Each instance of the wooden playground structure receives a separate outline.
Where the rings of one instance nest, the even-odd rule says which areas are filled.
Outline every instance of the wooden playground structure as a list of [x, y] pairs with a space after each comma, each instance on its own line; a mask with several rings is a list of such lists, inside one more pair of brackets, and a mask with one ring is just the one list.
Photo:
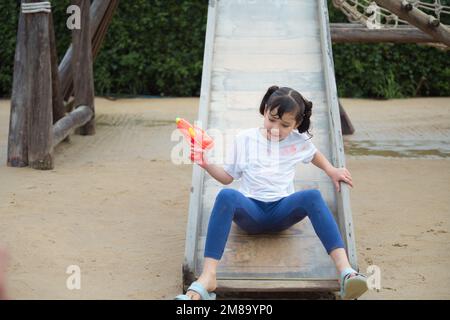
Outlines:
[[11, 101], [10, 127], [9, 131], [7, 165], [15, 167], [29, 166], [41, 170], [53, 169], [53, 149], [76, 129], [83, 135], [95, 135], [94, 83], [93, 76], [93, 61], [98, 53], [115, 10], [118, 4], [118, 0], [101, 1], [97, 0], [91, 4], [90, 0], [75, 0], [71, 2], [80, 8], [80, 21], [81, 29], [72, 29], [72, 43], [58, 68], [57, 50], [50, 2], [41, 2], [34, 0], [24, 0], [22, 3], [17, 35], [17, 40], [14, 64], [14, 76]]
[[[331, 42], [362, 42], [426, 43], [450, 46], [450, 30], [435, 17], [426, 14], [407, 1], [395, 0], [374, 0], [379, 5], [411, 24], [397, 27], [369, 28], [361, 14], [360, 20], [349, 1], [334, 0], [333, 4], [354, 17], [353, 23], [329, 24], [326, 0], [303, 0], [301, 5], [293, 1], [280, 1], [292, 6], [292, 18], [283, 21], [292, 33], [280, 40], [280, 47], [300, 54], [299, 58], [313, 56], [315, 64], [297, 63], [297, 73], [282, 75], [273, 72], [270, 65], [262, 63], [261, 70], [241, 68], [248, 60], [240, 60], [239, 53], [250, 56], [259, 48], [264, 29], [249, 31], [253, 26], [246, 23], [245, 16], [248, 12], [243, 0], [211, 0], [209, 5], [199, 113], [199, 118], [207, 127], [224, 128], [241, 128], [253, 123], [254, 111], [245, 107], [258, 105], [261, 92], [276, 82], [291, 83], [315, 103], [317, 129], [324, 138], [316, 142], [335, 166], [345, 166], [342, 134], [353, 134], [354, 129], [337, 96]], [[58, 66], [50, 2], [23, 0], [19, 20], [15, 58], [7, 162], [12, 167], [30, 167], [43, 170], [54, 169], [53, 148], [67, 139], [74, 130], [83, 135], [95, 135], [95, 118], [93, 65], [119, 1], [113, 0], [72, 0], [81, 10], [81, 29], [72, 29], [72, 44]], [[230, 235], [229, 246], [218, 276], [218, 292], [223, 294], [256, 293], [284, 296], [294, 293], [327, 295], [340, 289], [333, 269], [309, 223], [302, 223], [281, 236], [267, 238], [244, 235], [234, 228]], [[214, 198], [221, 187], [194, 165], [187, 230], [185, 260], [183, 267], [183, 284], [185, 288], [199, 275], [203, 261], [202, 254], [208, 220]], [[348, 186], [343, 184], [339, 195], [327, 179], [312, 169], [302, 169], [302, 179], [295, 181], [296, 189], [315, 188], [321, 190], [339, 225], [352, 267], [358, 269]], [[299, 31], [299, 21], [294, 14], [301, 12], [315, 28], [312, 32], [305, 23], [302, 31], [311, 33], [313, 40], [304, 38]], [[275, 32], [278, 20], [269, 23], [273, 28], [263, 35], [272, 41], [281, 35]], [[277, 10], [276, 6], [271, 9], [257, 11], [251, 18], [257, 20]], [[316, 51], [300, 53], [306, 43]], [[267, 57], [281, 56], [281, 52], [267, 52]], [[303, 81], [316, 79], [318, 73], [321, 80], [316, 82]], [[320, 87], [304, 85], [320, 82]], [[225, 109], [231, 117], [222, 116]], [[248, 6], [257, 6], [253, 0]]]

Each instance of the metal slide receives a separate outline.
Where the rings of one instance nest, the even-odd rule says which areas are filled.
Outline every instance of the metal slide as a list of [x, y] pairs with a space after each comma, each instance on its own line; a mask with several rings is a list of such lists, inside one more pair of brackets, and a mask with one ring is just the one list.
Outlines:
[[[216, 128], [223, 130], [248, 128], [262, 126], [263, 119], [258, 112], [260, 101], [270, 85], [288, 86], [297, 90], [313, 103], [312, 130], [314, 145], [336, 166], [345, 166], [344, 152], [334, 71], [326, 0], [211, 0], [209, 5], [199, 114], [198, 118], [205, 129]], [[314, 231], [308, 217], [287, 231], [277, 234], [248, 235], [241, 231], [233, 224], [225, 252], [218, 271], [218, 292], [277, 292], [330, 292], [338, 290], [337, 273], [331, 260]], [[187, 228], [185, 260], [183, 267], [183, 283], [186, 288], [201, 272], [208, 220], [217, 194], [223, 186], [197, 166], [194, 166]], [[312, 164], [301, 164], [296, 168], [295, 190], [319, 189], [336, 219], [345, 242], [351, 264], [358, 271], [357, 265], [348, 186], [341, 182], [341, 192], [337, 194], [329, 177]], [[225, 187], [238, 188], [239, 181]]]

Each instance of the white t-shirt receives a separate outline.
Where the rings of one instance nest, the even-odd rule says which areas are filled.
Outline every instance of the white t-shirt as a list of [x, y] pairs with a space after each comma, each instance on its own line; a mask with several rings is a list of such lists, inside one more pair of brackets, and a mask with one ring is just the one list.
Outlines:
[[317, 150], [307, 134], [300, 134], [297, 130], [293, 130], [286, 138], [280, 141], [270, 141], [263, 134], [260, 128], [250, 128], [242, 131], [236, 135], [232, 145], [227, 149], [225, 163], [223, 167], [225, 171], [235, 179], [241, 179], [239, 191], [248, 197], [267, 202], [276, 201], [295, 192], [294, 187], [295, 166], [300, 162], [307, 163], [311, 162]]

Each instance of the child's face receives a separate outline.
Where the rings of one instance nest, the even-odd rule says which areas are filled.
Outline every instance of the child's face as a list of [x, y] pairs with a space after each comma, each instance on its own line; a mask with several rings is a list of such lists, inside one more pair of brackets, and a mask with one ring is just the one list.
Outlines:
[[275, 108], [269, 112], [267, 108], [264, 115], [264, 126], [267, 131], [268, 129], [267, 136], [269, 140], [278, 140], [280, 141], [286, 138], [296, 126], [295, 114], [291, 113], [284, 113], [281, 119], [278, 117], [277, 112], [278, 108]]

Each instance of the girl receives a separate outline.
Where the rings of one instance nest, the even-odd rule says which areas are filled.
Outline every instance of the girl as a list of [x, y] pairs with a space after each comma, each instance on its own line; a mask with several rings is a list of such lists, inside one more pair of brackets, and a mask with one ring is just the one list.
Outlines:
[[[272, 86], [268, 90], [261, 103], [259, 112], [264, 116], [264, 127], [245, 130], [235, 137], [232, 163], [227, 163], [222, 167], [209, 163], [201, 150], [194, 150], [193, 160], [219, 182], [228, 185], [235, 179], [241, 178], [240, 190], [225, 188], [218, 193], [209, 221], [204, 256], [204, 268], [199, 278], [190, 286], [185, 295], [179, 295], [175, 299], [214, 299], [216, 286], [216, 270], [225, 248], [232, 221], [245, 231], [251, 233], [278, 232], [286, 229], [308, 216], [316, 233], [333, 261], [340, 276], [341, 295], [342, 299], [355, 299], [364, 293], [367, 289], [366, 277], [351, 268], [344, 248], [344, 244], [333, 216], [318, 190], [305, 190], [295, 192], [293, 182], [296, 164], [300, 162], [306, 163], [310, 162], [326, 172], [340, 193], [339, 182], [343, 181], [353, 187], [350, 172], [345, 168], [334, 168], [306, 136], [305, 132], [309, 132], [312, 103], [292, 88]], [[266, 144], [276, 141], [279, 145], [278, 163], [271, 162], [269, 156], [264, 153], [259, 154], [257, 161], [248, 160], [244, 156], [251, 154], [250, 149], [260, 145], [261, 141]]]

